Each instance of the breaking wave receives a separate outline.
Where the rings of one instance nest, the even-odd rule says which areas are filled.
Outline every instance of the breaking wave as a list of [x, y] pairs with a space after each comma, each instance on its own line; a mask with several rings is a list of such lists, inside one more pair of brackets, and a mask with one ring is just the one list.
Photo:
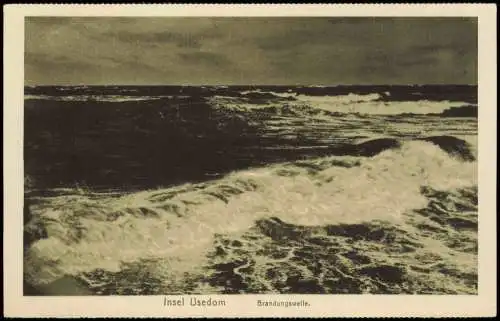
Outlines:
[[247, 92], [241, 97], [215, 96], [208, 98], [209, 102], [219, 109], [235, 111], [267, 111], [282, 115], [286, 114], [295, 116], [326, 115], [334, 116], [346, 114], [377, 115], [437, 115], [452, 116], [457, 113], [469, 115], [474, 113], [476, 106], [468, 106], [466, 102], [454, 101], [431, 101], [427, 100], [409, 101], [387, 101], [381, 100], [381, 95], [376, 93], [363, 95], [352, 94], [337, 96], [311, 96], [286, 93], [258, 92]]
[[50, 286], [68, 277], [92, 294], [226, 293], [477, 293], [477, 169], [475, 144], [450, 136], [442, 136], [409, 141], [382, 139], [359, 143], [353, 148], [361, 152], [343, 156], [328, 156], [234, 172], [220, 179], [197, 184], [185, 184], [170, 188], [149, 190], [133, 193], [96, 193], [86, 190], [67, 189], [55, 191], [51, 197], [28, 196], [30, 219], [25, 225], [24, 275], [28, 283], [47, 292]]

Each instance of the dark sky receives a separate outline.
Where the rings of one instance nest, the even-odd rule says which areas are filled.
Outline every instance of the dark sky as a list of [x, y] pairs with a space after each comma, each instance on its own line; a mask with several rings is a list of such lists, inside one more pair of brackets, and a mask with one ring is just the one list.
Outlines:
[[56, 84], [64, 85], [85, 84], [180, 84], [225, 84], [326, 85], [349, 84], [477, 84], [477, 18], [431, 18], [313, 17], [234, 17], [224, 18], [192, 17], [188, 18], [160, 17], [29, 17], [26, 20], [25, 85]]

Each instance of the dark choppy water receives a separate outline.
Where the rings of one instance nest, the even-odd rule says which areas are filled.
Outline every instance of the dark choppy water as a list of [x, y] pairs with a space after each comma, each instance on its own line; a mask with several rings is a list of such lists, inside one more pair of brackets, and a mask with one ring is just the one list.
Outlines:
[[25, 91], [25, 248], [24, 275], [27, 294], [302, 293], [402, 293], [477, 294], [477, 87], [466, 86], [216, 87], [81, 87], [27, 87]]

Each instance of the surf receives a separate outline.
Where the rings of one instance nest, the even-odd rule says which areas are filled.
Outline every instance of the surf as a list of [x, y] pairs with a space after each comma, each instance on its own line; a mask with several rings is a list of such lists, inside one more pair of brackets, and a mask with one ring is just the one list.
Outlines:
[[[284, 227], [288, 224], [314, 230], [318, 227], [367, 224], [376, 222], [408, 228], [406, 214], [429, 206], [429, 194], [422, 193], [422, 186], [429, 190], [455, 192], [477, 186], [477, 163], [473, 160], [464, 160], [455, 153], [472, 153], [474, 149], [459, 139], [446, 138], [414, 141], [374, 140], [354, 145], [365, 154], [335, 155], [283, 163], [233, 172], [221, 178], [196, 184], [189, 183], [169, 188], [147, 190], [115, 196], [103, 195], [83, 191], [30, 199], [30, 219], [25, 226], [25, 234], [31, 240], [24, 254], [25, 279], [34, 286], [43, 286], [66, 276], [77, 276], [98, 271], [115, 274], [138, 262], [159, 260], [152, 273], [163, 282], [181, 280], [186, 273], [196, 275], [209, 265], [215, 244], [220, 237], [240, 240], [240, 236], [256, 228], [268, 235], [277, 235], [272, 226]], [[277, 223], [265, 223], [275, 216]]]

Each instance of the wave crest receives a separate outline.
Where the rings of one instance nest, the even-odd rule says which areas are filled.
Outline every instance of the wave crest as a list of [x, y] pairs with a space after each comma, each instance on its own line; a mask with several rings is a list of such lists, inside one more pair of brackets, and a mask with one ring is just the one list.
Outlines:
[[346, 114], [377, 115], [440, 115], [449, 117], [458, 114], [462, 116], [470, 114], [474, 116], [474, 111], [478, 111], [476, 106], [469, 106], [466, 102], [454, 101], [430, 101], [426, 100], [408, 101], [383, 101], [378, 93], [362, 95], [353, 94], [337, 96], [314, 96], [270, 93], [264, 92], [250, 92], [238, 97], [214, 96], [207, 99], [215, 108], [222, 110], [246, 112], [258, 111], [273, 112], [283, 115], [301, 115], [305, 116], [318, 115], [334, 116]]

